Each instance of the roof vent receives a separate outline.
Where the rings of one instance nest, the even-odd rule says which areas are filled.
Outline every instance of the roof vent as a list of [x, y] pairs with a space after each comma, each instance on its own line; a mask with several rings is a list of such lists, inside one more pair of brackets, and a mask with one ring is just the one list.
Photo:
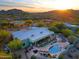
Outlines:
[[40, 34], [43, 34], [43, 32], [40, 32]]
[[32, 34], [31, 37], [34, 37], [34, 34]]

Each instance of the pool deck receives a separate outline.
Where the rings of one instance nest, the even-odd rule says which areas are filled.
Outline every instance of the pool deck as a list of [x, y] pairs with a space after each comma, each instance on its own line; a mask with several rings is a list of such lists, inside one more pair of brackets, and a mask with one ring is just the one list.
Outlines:
[[[60, 45], [62, 48], [62, 52], [61, 50], [58, 54], [57, 52], [57, 58], [51, 58], [52, 59], [57, 59], [61, 52], [62, 53], [64, 50], [65, 52], [65, 48], [68, 44], [69, 46], [68, 42], [62, 43], [64, 42], [59, 42], [55, 43], [51, 43], [43, 47], [38, 48], [40, 52], [41, 51], [46, 51], [52, 55], [53, 55], [55, 54], [51, 54], [49, 51], [49, 48], [56, 44]], [[50, 59], [50, 58], [49, 58], [49, 59]]]
[[39, 50], [46, 51], [48, 51], [50, 47], [51, 47], [56, 44], [59, 44], [63, 47], [61, 48], [65, 48], [68, 44], [68, 42], [62, 43], [63, 42], [59, 42], [55, 43], [52, 43], [51, 45], [51, 43], [43, 47], [39, 47]]
[[[58, 44], [62, 45], [62, 46], [66, 46], [67, 45], [67, 42], [63, 43], [62, 42], [50, 43], [42, 47], [35, 47], [31, 51], [29, 51], [29, 53], [27, 54], [29, 59], [30, 59], [30, 56], [32, 56], [32, 55], [36, 55], [36, 56], [39, 59], [40, 58], [40, 59], [58, 59], [58, 57], [60, 55], [60, 53], [62, 53], [65, 50], [63, 49], [63, 51], [62, 51], [57, 54], [56, 58], [49, 58], [49, 57], [46, 57], [40, 54], [41, 51], [42, 53], [50, 53], [52, 56], [53, 54], [52, 54], [49, 52], [49, 48], [52, 47], [53, 45]], [[33, 53], [33, 50], [38, 50], [38, 53], [36, 54]], [[64, 48], [64, 47], [63, 47]]]

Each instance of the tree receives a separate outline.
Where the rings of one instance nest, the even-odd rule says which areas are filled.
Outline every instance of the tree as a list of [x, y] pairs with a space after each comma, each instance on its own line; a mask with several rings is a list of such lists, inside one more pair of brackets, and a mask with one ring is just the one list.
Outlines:
[[77, 34], [79, 34], [79, 28], [77, 28], [76, 31]]
[[65, 29], [61, 30], [61, 33], [65, 36], [67, 37], [74, 34], [72, 30], [68, 29]]
[[64, 55], [62, 54], [60, 54], [58, 58], [59, 59], [64, 59]]
[[48, 25], [50, 28], [54, 26], [55, 28], [56, 26], [56, 24], [60, 23], [58, 22], [52, 22]]
[[32, 59], [36, 59], [36, 56], [32, 55], [31, 58]]
[[4, 45], [5, 44], [9, 42], [9, 41], [13, 39], [10, 33], [11, 32], [9, 32], [5, 30], [0, 30], [0, 47], [1, 49]]
[[58, 29], [62, 30], [63, 29], [67, 29], [67, 27], [63, 24], [65, 23], [59, 23], [55, 25]]
[[16, 50], [21, 48], [22, 46], [22, 41], [20, 41], [20, 40], [16, 38], [17, 39], [15, 39], [10, 42], [9, 43], [8, 45], [10, 49], [11, 47], [11, 50]]
[[59, 33], [59, 29], [56, 27], [54, 26], [48, 29], [51, 31], [54, 31], [55, 33]]
[[33, 22], [32, 20], [26, 20], [25, 23], [27, 26], [31, 26]]
[[68, 40], [70, 44], [72, 44], [79, 38], [75, 37], [77, 36], [72, 35], [68, 36]]
[[37, 24], [38, 27], [45, 27], [45, 23], [42, 21], [38, 21]]
[[56, 32], [56, 33], [60, 33], [62, 31], [60, 30], [67, 29], [67, 27], [63, 24], [65, 23], [59, 22], [54, 22], [50, 24], [49, 25], [49, 29], [50, 29]]

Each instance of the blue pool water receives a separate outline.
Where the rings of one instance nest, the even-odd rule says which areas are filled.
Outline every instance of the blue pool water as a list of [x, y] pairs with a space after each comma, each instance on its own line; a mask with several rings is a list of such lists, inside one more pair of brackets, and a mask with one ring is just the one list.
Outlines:
[[51, 47], [50, 46], [49, 51], [50, 53], [55, 54], [61, 51], [61, 49], [59, 45], [55, 45]]

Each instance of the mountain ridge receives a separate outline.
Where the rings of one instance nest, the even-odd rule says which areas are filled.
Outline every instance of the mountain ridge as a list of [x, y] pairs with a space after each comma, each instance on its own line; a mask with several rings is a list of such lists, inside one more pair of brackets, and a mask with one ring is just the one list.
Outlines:
[[12, 9], [10, 10], [6, 10], [8, 11], [1, 10], [0, 13], [0, 21], [2, 19], [6, 19], [6, 21], [9, 17], [11, 20], [17, 20], [30, 19], [50, 19], [60, 21], [73, 21], [71, 22], [75, 21], [78, 21], [79, 23], [79, 10], [71, 10], [73, 9], [67, 10], [56, 10], [45, 12], [38, 13], [40, 12], [36, 13], [33, 13], [27, 12], [17, 9]]

